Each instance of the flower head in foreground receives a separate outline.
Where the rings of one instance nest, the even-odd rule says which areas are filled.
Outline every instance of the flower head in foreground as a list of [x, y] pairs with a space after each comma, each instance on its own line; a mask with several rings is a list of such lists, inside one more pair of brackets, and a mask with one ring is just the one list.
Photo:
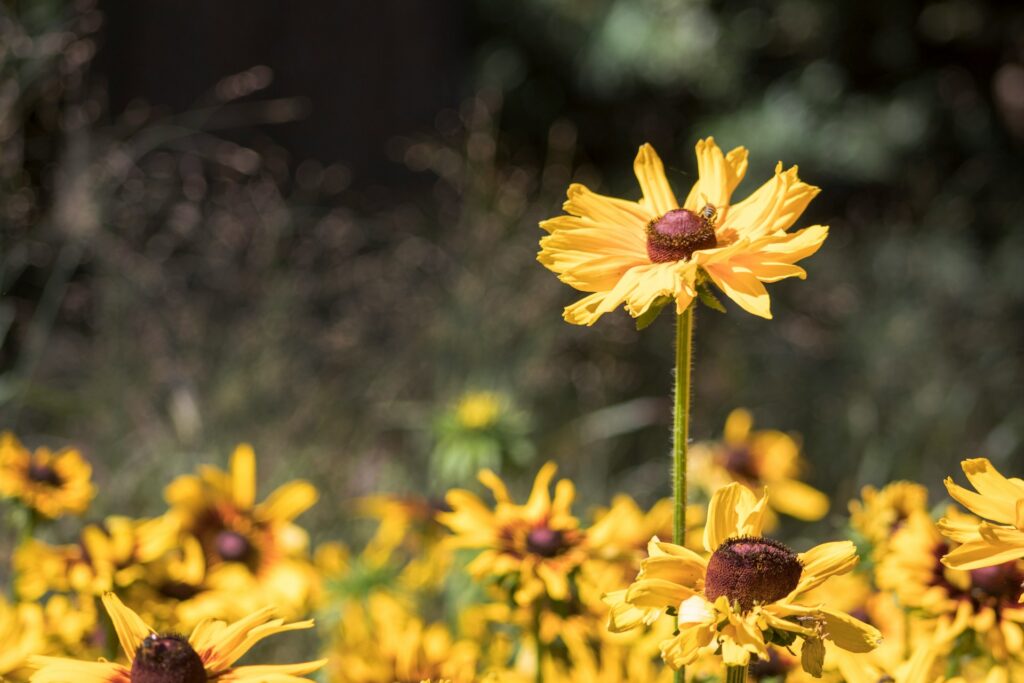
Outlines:
[[951, 568], [970, 570], [996, 565], [1024, 557], [1024, 481], [1017, 478], [1006, 478], [993, 467], [990, 461], [984, 458], [964, 460], [960, 465], [975, 491], [971, 491], [957, 485], [949, 477], [944, 482], [952, 498], [983, 519], [979, 522], [970, 521], [964, 522], [946, 518], [940, 520], [939, 527], [943, 534], [961, 544], [941, 560]]
[[827, 236], [828, 226], [817, 225], [787, 233], [819, 190], [799, 180], [796, 166], [784, 171], [780, 162], [773, 178], [744, 200], [732, 204], [731, 196], [747, 170], [747, 150], [739, 146], [725, 155], [710, 137], [695, 145], [699, 178], [680, 205], [667, 180], [662, 162], [649, 144], [641, 146], [633, 166], [643, 194], [639, 202], [599, 195], [579, 184], [570, 185], [563, 209], [569, 214], [544, 221], [539, 225], [550, 234], [542, 238], [538, 260], [572, 287], [591, 294], [566, 308], [563, 315], [569, 323], [590, 325], [622, 304], [634, 318], [669, 299], [675, 299], [677, 313], [684, 311], [698, 293], [698, 286], [709, 280], [747, 312], [770, 319], [770, 299], [763, 283], [807, 275], [794, 263], [816, 252]]
[[829, 500], [826, 495], [798, 479], [806, 464], [800, 452], [800, 445], [791, 435], [775, 430], [753, 430], [753, 417], [748, 410], [739, 408], [732, 411], [727, 418], [722, 441], [717, 443], [698, 443], [691, 448], [692, 479], [709, 493], [731, 482], [741, 483], [756, 491], [768, 485], [773, 494], [767, 505], [775, 511], [806, 521], [815, 521], [822, 518], [829, 510]]
[[204, 683], [208, 681], [262, 683], [267, 681], [298, 682], [307, 680], [304, 676], [322, 667], [326, 660], [284, 665], [257, 665], [236, 667], [231, 666], [259, 641], [273, 634], [312, 627], [312, 620], [287, 624], [280, 619], [271, 619], [273, 608], [266, 608], [232, 624], [210, 619], [198, 624], [188, 638], [175, 634], [158, 634], [112, 593], [103, 595], [103, 601], [128, 660], [126, 664], [106, 661], [87, 662], [55, 657], [38, 656], [31, 658], [30, 665], [38, 669], [30, 679], [32, 683]]
[[637, 608], [659, 610], [675, 615], [679, 633], [661, 644], [662, 657], [673, 669], [694, 663], [701, 655], [720, 654], [727, 666], [746, 666], [753, 658], [769, 660], [769, 643], [788, 645], [802, 638], [802, 667], [810, 673], [820, 676], [826, 639], [850, 652], [868, 652], [876, 646], [881, 636], [875, 628], [843, 612], [820, 605], [799, 605], [800, 595], [823, 584], [830, 577], [851, 571], [858, 559], [851, 541], [825, 543], [799, 555], [777, 541], [760, 536], [768, 497], [757, 498], [748, 488], [734, 483], [716, 491], [709, 508], [703, 544], [711, 555], [707, 560], [686, 548], [652, 539], [650, 551], [635, 582], [629, 587], [624, 600]]
[[569, 574], [586, 559], [585, 538], [578, 521], [569, 511], [576, 492], [571, 481], [564, 479], [556, 483], [554, 499], [550, 494], [549, 488], [556, 471], [555, 463], [549, 462], [537, 474], [528, 502], [524, 506], [513, 503], [503, 482], [490, 470], [480, 471], [479, 478], [493, 493], [496, 503], [493, 511], [484, 505], [477, 496], [468, 491], [456, 489], [449, 491], [446, 499], [453, 511], [438, 516], [439, 521], [454, 531], [451, 546], [483, 550], [466, 568], [476, 579], [514, 576], [514, 600], [521, 605], [526, 605], [545, 594], [556, 600], [566, 600], [570, 597]]
[[44, 447], [39, 448], [32, 452], [25, 448], [13, 434], [6, 432], [0, 435], [0, 496], [15, 498], [40, 515], [53, 519], [69, 513], [78, 515], [84, 513], [95, 494], [95, 488], [91, 481], [91, 467], [76, 449], [66, 448], [55, 453]]

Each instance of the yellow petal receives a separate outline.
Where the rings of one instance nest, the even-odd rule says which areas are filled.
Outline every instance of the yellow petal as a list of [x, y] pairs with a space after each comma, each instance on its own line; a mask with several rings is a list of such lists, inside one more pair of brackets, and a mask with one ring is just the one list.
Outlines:
[[818, 610], [825, 620], [825, 636], [839, 647], [851, 652], [860, 653], [872, 651], [878, 645], [882, 638], [881, 633], [875, 628], [845, 613], [822, 608]]
[[236, 505], [241, 509], [247, 510], [251, 508], [255, 502], [256, 488], [255, 456], [252, 446], [248, 444], [240, 444], [235, 449], [232, 455], [230, 465], [231, 475], [232, 497]]
[[753, 424], [753, 417], [750, 411], [744, 408], [735, 408], [728, 416], [725, 423], [723, 437], [726, 443], [732, 445], [738, 445], [745, 444]]
[[531, 493], [524, 508], [523, 512], [527, 519], [536, 520], [542, 519], [551, 510], [550, 483], [557, 470], [557, 466], [553, 461], [549, 461], [541, 467], [536, 476]]
[[828, 512], [830, 505], [830, 500], [825, 494], [804, 483], [794, 479], [782, 479], [770, 482], [772, 493], [770, 505], [779, 512], [804, 521], [815, 521], [824, 517]]
[[708, 552], [712, 552], [729, 537], [745, 535], [761, 535], [764, 513], [767, 502], [767, 496], [758, 498], [746, 487], [737, 483], [730, 483], [715, 492], [709, 505], [707, 522], [704, 534], [704, 547]]
[[[576, 216], [589, 218], [598, 223], [620, 226], [635, 225], [643, 227], [661, 215], [648, 209], [643, 203], [605, 196], [593, 192], [581, 184], [571, 184], [567, 191], [567, 200], [562, 207], [565, 211]], [[541, 227], [545, 229], [549, 227], [542, 222]]]
[[38, 669], [31, 677], [32, 683], [130, 683], [130, 671], [123, 666], [112, 662], [86, 662], [58, 657], [42, 656], [35, 655], [29, 658], [29, 666]]
[[971, 541], [960, 545], [942, 558], [942, 563], [949, 567], [962, 570], [969, 570], [992, 566], [1024, 557], [1024, 533], [1020, 532], [1015, 529], [1005, 529], [996, 534], [990, 532], [990, 538], [996, 538], [995, 542], [988, 540]]
[[640, 147], [634, 163], [634, 170], [643, 193], [643, 198], [641, 202], [649, 212], [659, 217], [672, 210], [678, 208], [678, 203], [665, 175], [663, 164], [651, 145], [646, 143]]
[[706, 266], [705, 270], [718, 288], [727, 296], [748, 312], [763, 318], [771, 319], [770, 300], [768, 293], [764, 286], [751, 271], [745, 268], [727, 263], [721, 263]]
[[850, 571], [856, 566], [858, 559], [856, 548], [851, 541], [837, 541], [818, 545], [806, 552], [797, 556], [803, 568], [802, 574], [798, 585], [790, 595], [798, 595], [818, 586], [832, 576], [846, 573]]
[[144, 639], [154, 632], [136, 613], [129, 608], [112, 592], [103, 593], [102, 601], [111, 619], [121, 645], [129, 660], [133, 661], [136, 652]]
[[279, 487], [268, 496], [257, 508], [255, 515], [258, 519], [267, 521], [288, 522], [294, 519], [304, 512], [317, 502], [319, 495], [316, 488], [309, 482], [302, 480], [294, 480]]
[[676, 607], [683, 601], [696, 595], [694, 589], [661, 579], [639, 579], [628, 588], [625, 600], [636, 607], [650, 607], [659, 608]]

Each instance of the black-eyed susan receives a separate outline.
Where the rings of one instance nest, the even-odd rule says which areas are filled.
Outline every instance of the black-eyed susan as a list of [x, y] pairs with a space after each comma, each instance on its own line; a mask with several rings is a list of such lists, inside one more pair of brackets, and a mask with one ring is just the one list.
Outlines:
[[927, 488], [917, 483], [908, 481], [896, 481], [888, 484], [879, 490], [870, 485], [863, 487], [860, 500], [851, 501], [849, 505], [851, 527], [873, 547], [875, 555], [880, 557], [884, 553], [892, 534], [902, 526], [910, 517], [927, 512], [928, 498]]
[[943, 558], [943, 563], [950, 567], [968, 570], [997, 565], [1024, 557], [1024, 481], [1017, 478], [1007, 478], [997, 471], [986, 458], [966, 459], [960, 464], [975, 492], [956, 485], [950, 477], [944, 482], [951, 497], [983, 519], [978, 521], [958, 521], [947, 517], [938, 523], [942, 533], [960, 544]]
[[316, 502], [319, 494], [313, 485], [303, 479], [289, 482], [277, 488], [262, 502], [256, 503], [256, 466], [254, 450], [243, 443], [232, 454], [229, 473], [212, 466], [202, 466], [198, 475], [184, 475], [172, 482], [164, 491], [170, 509], [167, 514], [178, 522], [181, 531], [198, 539], [204, 553], [208, 573], [242, 576], [237, 568], [243, 568], [257, 578], [268, 600], [282, 609], [296, 608], [296, 614], [310, 597], [315, 577], [308, 559], [308, 533], [293, 521]]
[[200, 623], [187, 638], [181, 635], [157, 633], [112, 593], [106, 593], [102, 599], [127, 660], [123, 663], [109, 661], [87, 662], [56, 657], [38, 656], [31, 658], [30, 665], [37, 670], [31, 677], [32, 683], [206, 683], [210, 681], [246, 683], [296, 682], [307, 680], [304, 676], [321, 668], [327, 661], [321, 660], [294, 664], [234, 666], [235, 662], [244, 655], [258, 642], [271, 635], [313, 627], [313, 621], [289, 623], [273, 617], [273, 608], [266, 608], [232, 624], [212, 619]]
[[[952, 544], [941, 535], [936, 525], [927, 513], [917, 513], [908, 518], [894, 534], [886, 552], [876, 568], [876, 582], [881, 589], [894, 591], [902, 606], [914, 610], [922, 618], [957, 617], [957, 621], [972, 632], [971, 645], [976, 654], [986, 653], [998, 662], [1021, 658], [1024, 654], [1024, 606], [1017, 604], [1024, 589], [1024, 561], [1014, 560], [971, 570], [951, 569], [939, 560], [951, 550]], [[951, 510], [946, 517], [950, 524], [966, 525], [974, 521]]]
[[[749, 410], [737, 408], [727, 416], [722, 441], [696, 443], [690, 450], [691, 479], [709, 494], [731, 482], [738, 482], [757, 492], [767, 485], [772, 492], [769, 502], [770, 509], [806, 521], [815, 521], [825, 516], [830, 506], [828, 496], [800, 480], [806, 466], [798, 440], [791, 435], [777, 430], [753, 430], [753, 417]], [[768, 528], [774, 526], [769, 519]]]
[[575, 496], [575, 488], [571, 481], [564, 479], [557, 482], [553, 499], [549, 489], [556, 470], [555, 463], [548, 462], [539, 470], [526, 505], [517, 505], [511, 499], [505, 485], [493, 471], [483, 470], [479, 475], [481, 482], [491, 490], [497, 504], [491, 510], [474, 493], [459, 489], [449, 491], [446, 499], [452, 510], [437, 517], [455, 534], [449, 540], [450, 547], [480, 549], [480, 553], [466, 568], [477, 579], [509, 579], [514, 600], [521, 605], [528, 604], [545, 594], [555, 600], [566, 600], [570, 593], [569, 575], [587, 558], [584, 535], [570, 509]]
[[662, 658], [674, 669], [694, 663], [701, 655], [720, 655], [726, 667], [746, 667], [753, 658], [769, 660], [769, 642], [788, 644], [802, 639], [802, 668], [816, 675], [821, 672], [825, 640], [854, 653], [873, 650], [880, 638], [878, 630], [848, 614], [820, 604], [808, 605], [800, 604], [801, 595], [821, 585], [830, 577], [850, 571], [857, 562], [856, 550], [850, 541], [825, 543], [799, 555], [777, 541], [761, 536], [768, 495], [757, 498], [748, 488], [734, 482], [718, 490], [711, 500], [704, 538], [705, 549], [712, 554], [707, 559], [683, 547], [652, 539], [649, 557], [643, 563], [641, 572], [626, 593], [625, 601], [636, 608], [657, 610], [674, 615], [679, 633], [661, 643]]
[[564, 316], [569, 323], [590, 325], [622, 304], [636, 318], [667, 298], [674, 301], [680, 314], [691, 304], [702, 281], [710, 280], [743, 309], [760, 317], [771, 318], [769, 297], [763, 283], [807, 275], [794, 263], [816, 252], [827, 236], [828, 227], [819, 225], [787, 233], [819, 190], [799, 180], [796, 166], [784, 171], [780, 162], [773, 178], [744, 200], [732, 203], [732, 195], [747, 170], [747, 150], [739, 146], [725, 155], [710, 137], [695, 145], [699, 178], [680, 205], [666, 178], [662, 162], [649, 144], [641, 146], [633, 167], [643, 195], [639, 202], [599, 195], [579, 184], [570, 185], [563, 209], [569, 214], [543, 221], [540, 226], [551, 234], [542, 238], [538, 260], [564, 282], [589, 295], [565, 309]]
[[404, 587], [414, 590], [441, 586], [451, 563], [451, 555], [442, 543], [447, 531], [437, 518], [442, 511], [443, 501], [409, 496], [400, 496], [383, 494], [362, 499], [358, 503], [358, 511], [379, 521], [377, 530], [360, 555], [361, 561], [370, 568], [401, 564], [402, 568], [398, 580]]
[[6, 432], [0, 435], [0, 496], [17, 499], [29, 509], [44, 517], [52, 519], [68, 514], [80, 515], [86, 511], [95, 494], [95, 488], [91, 481], [92, 468], [75, 448], [65, 448], [54, 452], [45, 447], [39, 447], [33, 452], [24, 447], [12, 433]]

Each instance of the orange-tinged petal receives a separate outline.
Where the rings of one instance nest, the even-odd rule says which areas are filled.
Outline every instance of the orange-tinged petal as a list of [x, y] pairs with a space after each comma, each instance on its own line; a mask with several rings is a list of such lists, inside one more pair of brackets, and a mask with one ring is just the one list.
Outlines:
[[770, 300], [768, 293], [763, 284], [747, 269], [727, 263], [721, 264], [708, 265], [705, 269], [714, 283], [727, 296], [748, 312], [763, 318], [771, 319]]
[[645, 143], [640, 147], [634, 163], [634, 170], [643, 193], [643, 198], [641, 202], [649, 212], [658, 217], [662, 216], [669, 211], [680, 207], [665, 175], [663, 163], [650, 144]]

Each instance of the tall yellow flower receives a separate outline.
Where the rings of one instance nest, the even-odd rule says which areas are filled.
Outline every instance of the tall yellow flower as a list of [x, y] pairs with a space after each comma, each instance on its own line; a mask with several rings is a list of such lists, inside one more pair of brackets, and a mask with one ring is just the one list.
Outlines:
[[579, 184], [570, 185], [563, 209], [569, 214], [544, 221], [539, 225], [551, 234], [542, 238], [538, 260], [567, 284], [590, 295], [564, 309], [564, 317], [569, 323], [590, 325], [622, 304], [636, 318], [667, 299], [675, 299], [677, 312], [683, 312], [698, 293], [698, 286], [709, 280], [746, 311], [770, 319], [770, 299], [763, 283], [807, 275], [794, 263], [816, 252], [827, 236], [828, 226], [817, 225], [787, 233], [819, 190], [799, 180], [796, 166], [784, 171], [780, 161], [773, 178], [747, 198], [734, 204], [730, 198], [747, 170], [747, 150], [739, 146], [725, 155], [710, 136], [695, 145], [699, 177], [680, 206], [667, 180], [661, 160], [649, 144], [641, 145], [633, 167], [643, 195], [639, 202], [599, 195]]
[[828, 496], [798, 479], [806, 466], [798, 441], [788, 434], [777, 430], [753, 430], [753, 416], [747, 409], [737, 408], [727, 416], [722, 442], [696, 443], [691, 449], [691, 479], [710, 493], [731, 482], [741, 483], [756, 491], [768, 486], [773, 494], [769, 500], [769, 507], [778, 512], [806, 521], [817, 521], [828, 512], [830, 504]]
[[940, 520], [939, 527], [943, 534], [961, 544], [942, 559], [943, 563], [950, 567], [961, 569], [976, 569], [999, 564], [1024, 557], [1024, 481], [1017, 478], [1006, 478], [996, 470], [987, 458], [962, 460], [961, 467], [975, 491], [971, 491], [957, 485], [947, 476], [945, 484], [950, 496], [984, 520], [961, 522], [947, 518]]
[[19, 500], [30, 509], [47, 518], [56, 518], [68, 513], [78, 515], [84, 513], [95, 494], [95, 488], [91, 481], [91, 467], [76, 449], [66, 448], [55, 453], [43, 446], [30, 453], [11, 432], [5, 432], [0, 437], [0, 496], [11, 497]]
[[312, 620], [288, 624], [280, 619], [272, 619], [273, 608], [266, 608], [230, 625], [222, 621], [210, 619], [199, 624], [188, 638], [175, 634], [158, 634], [111, 592], [102, 597], [127, 660], [126, 664], [108, 661], [88, 662], [56, 657], [37, 656], [30, 659], [30, 665], [37, 669], [30, 679], [32, 683], [204, 683], [211, 681], [246, 683], [264, 683], [268, 681], [297, 682], [307, 680], [304, 676], [321, 668], [327, 660], [281, 665], [254, 665], [237, 667], [232, 665], [261, 640], [273, 634], [313, 627]]
[[494, 509], [490, 509], [475, 495], [468, 491], [456, 489], [449, 491], [446, 499], [453, 511], [438, 516], [439, 521], [455, 532], [450, 542], [453, 547], [474, 548], [482, 551], [466, 569], [477, 579], [513, 576], [515, 586], [513, 593], [516, 602], [525, 605], [546, 594], [556, 601], [570, 598], [569, 574], [586, 559], [585, 537], [570, 509], [576, 491], [571, 481], [563, 479], [556, 484], [554, 499], [549, 490], [557, 466], [550, 461], [539, 470], [527, 503], [523, 506], [513, 503], [503, 482], [490, 470], [480, 471], [479, 478], [491, 491], [496, 501]]
[[825, 639], [850, 652], [868, 652], [876, 646], [881, 636], [875, 628], [843, 612], [820, 605], [800, 605], [800, 596], [824, 583], [830, 577], [850, 571], [857, 562], [856, 550], [850, 541], [825, 543], [799, 555], [778, 542], [761, 536], [768, 496], [757, 497], [743, 485], [732, 483], [717, 491], [710, 504], [704, 538], [705, 549], [712, 554], [707, 559], [683, 547], [652, 539], [649, 558], [644, 561], [640, 573], [625, 595], [626, 602], [640, 609], [660, 610], [674, 615], [679, 633], [661, 644], [662, 658], [673, 668], [690, 665], [702, 655], [720, 654], [726, 666], [747, 666], [753, 658], [769, 660], [769, 643], [789, 644], [802, 638], [802, 667], [812, 674], [821, 674]]

